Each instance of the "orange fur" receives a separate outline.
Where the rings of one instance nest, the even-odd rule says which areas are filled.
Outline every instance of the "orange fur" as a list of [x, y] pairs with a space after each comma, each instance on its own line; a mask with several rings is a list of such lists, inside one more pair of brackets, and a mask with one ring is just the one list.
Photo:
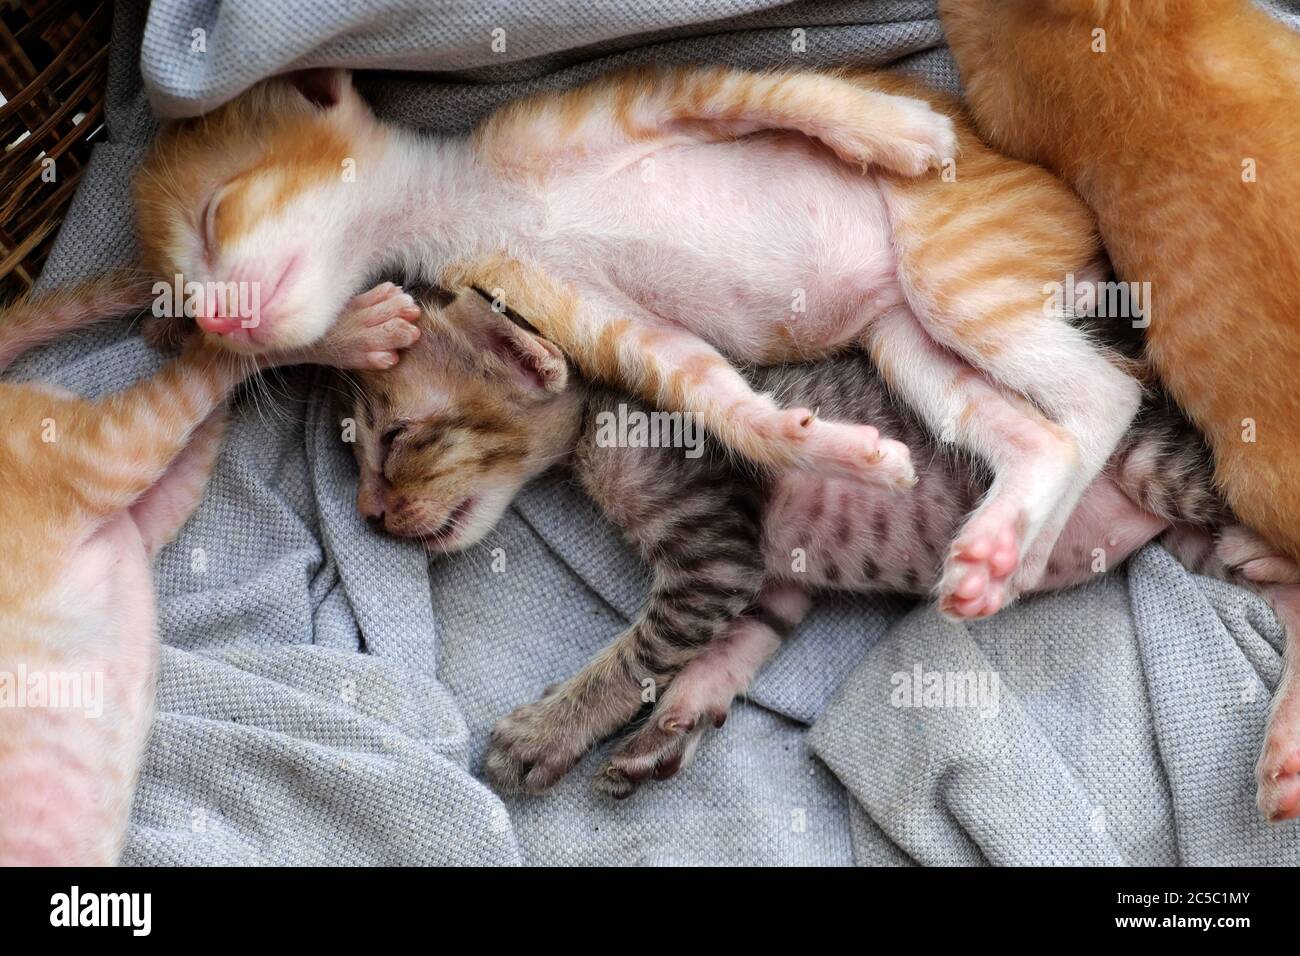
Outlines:
[[[907, 449], [874, 428], [820, 420], [807, 409], [783, 409], [773, 396], [755, 393], [723, 356], [746, 362], [806, 361], [886, 336], [884, 371], [925, 419], [961, 448], [990, 460], [995, 473], [1020, 475], [1023, 489], [995, 481], [987, 515], [961, 540], [939, 590], [952, 590], [963, 575], [979, 578], [985, 536], [999, 533], [1004, 514], [1024, 512], [1023, 558], [1009, 574], [988, 575], [986, 613], [1036, 581], [1062, 523], [1138, 407], [1138, 389], [1051, 305], [1047, 287], [1074, 275], [1100, 279], [1105, 269], [1091, 215], [1074, 194], [1046, 172], [997, 154], [981, 143], [959, 104], [904, 79], [860, 72], [747, 72], [725, 68], [650, 67], [621, 72], [567, 92], [541, 94], [505, 105], [471, 135], [426, 142], [377, 122], [343, 76], [334, 76], [324, 109], [285, 80], [266, 84], [259, 105], [272, 115], [233, 111], [250, 129], [221, 129], [221, 165], [204, 170], [209, 181], [165, 193], [167, 150], [159, 150], [143, 176], [141, 228], [161, 214], [180, 224], [216, 207], [218, 222], [172, 232], [160, 246], [180, 270], [273, 283], [279, 297], [272, 320], [242, 334], [224, 315], [198, 317], [203, 328], [248, 352], [308, 343], [324, 332], [353, 272], [391, 257], [446, 288], [476, 287], [528, 319], [591, 379], [626, 388], [666, 411], [693, 412], [722, 444], [762, 466], [813, 469], [831, 476], [906, 489], [916, 480]], [[660, 154], [709, 175], [739, 176], [738, 206], [710, 217], [705, 194], [691, 208], [720, 227], [752, 201], [756, 257], [733, 263], [725, 242], [673, 250], [702, 274], [752, 271], [765, 243], [781, 272], [735, 280], [735, 291], [697, 312], [653, 256], [641, 262], [610, 243], [607, 263], [582, 247], [599, 239], [579, 225], [545, 236], [531, 220], [551, 208], [583, 208], [564, 194], [590, 175], [596, 189], [620, 188], [631, 166]], [[280, 202], [281, 177], [314, 160], [312, 152], [274, 146], [285, 130], [328, 143], [342, 132], [387, 171], [383, 202], [368, 208], [343, 184]], [[973, 365], [998, 387], [974, 383], [1006, 433], [1033, 433], [1034, 461], [1021, 461], [997, 430], [969, 420], [934, 384], [953, 363]], [[758, 164], [789, 161], [815, 177], [805, 195], [772, 191], [730, 164], [751, 148]], [[775, 216], [803, 204], [808, 243], [784, 260]], [[790, 320], [781, 286], [802, 292], [806, 283], [821, 304], [803, 321]], [[210, 161], [214, 136], [200, 125], [178, 135], [195, 163]], [[343, 265], [348, 233], [376, 214], [382, 222], [363, 252]], [[658, 190], [644, 195], [656, 230], [672, 235], [674, 210]], [[248, 244], [229, 241], [234, 225], [261, 216]], [[1051, 420], [1062, 426], [1072, 442], [1057, 452]], [[867, 174], [859, 192], [851, 171], [830, 163], [831, 156]], [[501, 207], [476, 219], [466, 215], [475, 204]], [[840, 202], [856, 203], [857, 216], [830, 210]], [[634, 292], [644, 282], [659, 283], [660, 294]], [[999, 401], [1000, 390], [1030, 399], [1026, 402]], [[618, 281], [613, 272], [647, 273]]]
[[[954, 120], [960, 152], [955, 177], [889, 175], [899, 214], [893, 225], [901, 270], [925, 298], [926, 312], [949, 336], [945, 344], [986, 360], [1031, 323], [1059, 321], [1044, 314], [1044, 286], [1071, 272], [1102, 274], [1103, 260], [1095, 220], [1069, 187], [1045, 171], [996, 152], [981, 141], [959, 100], [929, 90], [913, 79], [867, 71], [841, 71], [833, 75], [865, 89], [922, 99]], [[679, 122], [744, 115], [795, 115], [810, 132], [829, 128], [843, 111], [842, 88], [830, 84], [822, 95], [789, 96], [786, 73], [745, 74], [725, 69], [641, 68], [617, 73], [571, 91], [539, 94], [508, 104], [485, 121], [475, 133], [478, 147], [491, 164], [524, 180], [546, 176], [582, 155], [578, 131], [585, 120], [597, 124], [610, 110], [628, 130], [642, 99], [668, 99]], [[613, 323], [595, 342], [576, 342], [569, 333], [577, 304], [573, 290], [560, 291], [553, 281], [510, 261], [504, 254], [447, 271], [444, 284], [507, 288], [520, 313], [537, 316], [547, 331], [593, 378], [609, 380], [619, 367], [618, 346], [628, 322]], [[813, 358], [797, 330], [778, 323], [772, 329], [760, 361], [774, 363]], [[719, 139], [736, 132], [724, 124], [711, 127]], [[649, 400], [663, 400], [663, 395], [643, 394]]]
[[[1300, 37], [1243, 0], [976, 0], [942, 0], [943, 19], [979, 128], [998, 148], [1056, 171], [1077, 189], [1097, 214], [1104, 241], [1120, 279], [1151, 283], [1150, 327], [1146, 330], [1150, 359], [1177, 400], [1207, 435], [1215, 451], [1218, 480], [1235, 512], [1294, 558], [1300, 558], [1300, 399], [1292, 381], [1300, 364], [1300, 122], [1295, 114], [1300, 78]], [[1253, 162], [1257, 181], [1242, 178], [1246, 162]], [[1092, 52], [1098, 36], [1104, 36], [1105, 52]]]
[[[230, 390], [260, 365], [322, 360], [359, 368], [376, 367], [370, 357], [412, 342], [416, 334], [403, 318], [395, 330], [386, 320], [409, 301], [387, 284], [362, 296], [317, 348], [250, 362], [200, 339], [155, 374], [117, 393], [92, 401], [47, 385], [0, 382], [0, 484], [5, 490], [0, 520], [0, 679], [22, 682], [21, 674], [98, 676], [102, 681], [102, 712], [93, 716], [49, 704], [0, 707], [0, 865], [19, 863], [112, 864], [122, 846], [134, 783], [151, 718], [157, 641], [149, 563], [200, 501], [225, 425], [220, 408]], [[0, 310], [0, 370], [23, 350], [149, 301], [151, 285], [125, 274], [13, 303]]]
[[[608, 148], [609, 138], [602, 125], [611, 116], [626, 145], [662, 135], [675, 126], [692, 139], [726, 140], [762, 127], [788, 125], [822, 141], [848, 161], [858, 164], [863, 155], [888, 155], [896, 148], [885, 134], [873, 134], [897, 126], [899, 107], [884, 100], [854, 102], [858, 114], [852, 134], [844, 132], [844, 89], [838, 80], [851, 74], [792, 72], [749, 73], [725, 67], [674, 67], [646, 66], [618, 71], [572, 90], [542, 93], [508, 103], [482, 123], [474, 132], [475, 145], [488, 165], [522, 180], [546, 177], [557, 168], [587, 155], [584, 143], [597, 138]], [[862, 87], [929, 99], [931, 94], [915, 82], [863, 73], [852, 76]]]
[[227, 195], [218, 207], [215, 228], [220, 244], [235, 243], [260, 216], [274, 213], [315, 182], [339, 175], [343, 160], [359, 152], [354, 132], [321, 120], [318, 110], [281, 83], [263, 84], [205, 116], [173, 123], [160, 132], [134, 182], [143, 266], [153, 274], [171, 276], [172, 250], [204, 231], [196, 217], [202, 204], [194, 201], [221, 186]]
[[[0, 556], [0, 674], [99, 675], [103, 682], [102, 713], [94, 717], [55, 706], [0, 706], [0, 864], [47, 863], [107, 865], [114, 862], [124, 836], [133, 785], [151, 717], [156, 635], [147, 567], [153, 552], [172, 535], [200, 497], [202, 480], [210, 468], [223, 423], [211, 416], [243, 372], [229, 355], [201, 347], [127, 390], [93, 402], [40, 384], [0, 383], [0, 483], [5, 489]], [[0, 356], [6, 364], [23, 349], [147, 301], [148, 287], [126, 275], [14, 303], [0, 311]], [[183, 454], [193, 458], [164, 505], [140, 504]], [[195, 432], [207, 419], [204, 438]]]
[[[981, 142], [958, 101], [929, 91], [913, 80], [868, 72], [839, 74], [866, 89], [922, 98], [954, 119], [961, 155], [956, 178], [890, 176], [890, 184], [901, 214], [894, 224], [900, 267], [929, 299], [927, 312], [948, 334], [947, 345], [985, 359], [1031, 323], [1061, 321], [1044, 315], [1044, 286], [1070, 272], [1101, 271], [1101, 251], [1093, 218], [1071, 190], [1047, 172], [1001, 155]], [[730, 71], [640, 69], [615, 75], [566, 93], [542, 94], [510, 104], [485, 121], [476, 134], [479, 147], [495, 166], [523, 179], [543, 177], [573, 158], [572, 147], [554, 131], [579, 125], [584, 114], [596, 122], [608, 108], [621, 117], [634, 115], [638, 97], [668, 97], [683, 117], [701, 110], [723, 116], [759, 101], [765, 110], [796, 109], [831, 117], [839, 107], [829, 93], [825, 102], [785, 101], [781, 96], [782, 74], [740, 74]], [[651, 349], [625, 338], [636, 327], [630, 319], [611, 320], [593, 337], [574, 319], [581, 305], [577, 291], [502, 252], [448, 268], [439, 281], [444, 287], [473, 286], [502, 295], [595, 380], [619, 383], [667, 409], [700, 409], [696, 395], [708, 369], [699, 364], [688, 377], [661, 367]], [[754, 460], [786, 466], [792, 463], [762, 437], [729, 427], [725, 413], [713, 420], [723, 441]], [[764, 346], [764, 364], [815, 358], [795, 329], [778, 324]], [[1027, 405], [1026, 412], [1046, 428], [1051, 422]], [[639, 380], [628, 381], [629, 360], [639, 367]], [[722, 92], [721, 104], [701, 106]]]
[[[1043, 315], [1044, 284], [1095, 266], [1100, 257], [1095, 226], [1085, 206], [1060, 182], [1043, 171], [1000, 155], [981, 143], [958, 101], [931, 92], [913, 80], [865, 71], [746, 73], [726, 67], [649, 67], [623, 70], [569, 91], [541, 93], [506, 104], [482, 122], [472, 137], [481, 160], [509, 182], [531, 186], [590, 158], [590, 150], [637, 143], [649, 136], [725, 140], [768, 127], [798, 129], [857, 166], [864, 156], [922, 172], [928, 158], [897, 155], [907, 144], [891, 133], [910, 122], [897, 97], [923, 100], [953, 119], [961, 154], [957, 177], [888, 174], [877, 164], [875, 174], [888, 179], [896, 210], [894, 228], [900, 273], [917, 291], [930, 333], [980, 366], [1033, 323], [1060, 321]], [[353, 125], [362, 114], [317, 111], [285, 82], [272, 80], [201, 120], [188, 121], [166, 131], [142, 169], [137, 185], [141, 239], [149, 266], [164, 274], [201, 229], [191, 221], [217, 180], [227, 182], [217, 213], [216, 242], [226, 247], [255, 217], [273, 215], [305, 184], [336, 171], [340, 153], [365, 149]], [[787, 439], [734, 426], [726, 408], [698, 409], [708, 376], [700, 365], [691, 376], [663, 366], [654, 353], [626, 337], [637, 321], [617, 315], [595, 331], [582, 322], [583, 301], [576, 288], [498, 249], [443, 270], [437, 279], [444, 288], [472, 286], [503, 297], [596, 380], [619, 383], [670, 409], [704, 411], [721, 440], [758, 462], [783, 467], [798, 463]], [[811, 345], [797, 323], [775, 322], [755, 335], [753, 359], [769, 363], [815, 358], [826, 349]], [[890, 97], [846, 97], [846, 79], [861, 91], [889, 93]]]

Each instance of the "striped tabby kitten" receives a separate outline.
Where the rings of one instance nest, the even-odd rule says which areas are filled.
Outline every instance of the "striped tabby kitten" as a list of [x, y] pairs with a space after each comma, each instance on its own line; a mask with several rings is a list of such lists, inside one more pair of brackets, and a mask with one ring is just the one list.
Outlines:
[[[0, 382], [0, 486], [6, 490], [0, 507], [0, 771], [0, 865], [105, 865], [115, 863], [124, 839], [136, 779], [152, 719], [158, 643], [151, 564], [156, 552], [173, 537], [201, 499], [224, 429], [223, 405], [230, 391], [258, 367], [312, 360], [352, 368], [391, 366], [394, 351], [408, 345], [419, 333], [407, 319], [412, 300], [388, 284], [357, 298], [318, 346], [250, 362], [201, 344], [128, 389], [92, 402], [49, 385]], [[150, 283], [108, 279], [79, 288], [19, 301], [0, 310], [0, 370], [25, 350], [93, 322], [147, 304]]]
[[1090, 213], [1072, 192], [1045, 171], [998, 155], [980, 142], [957, 103], [902, 78], [870, 73], [768, 72], [679, 67], [623, 71], [570, 91], [540, 93], [506, 105], [465, 136], [424, 137], [375, 118], [344, 73], [319, 71], [264, 84], [201, 120], [180, 123], [163, 135], [137, 182], [142, 213], [160, 225], [141, 234], [155, 271], [201, 280], [261, 282], [264, 292], [257, 323], [210, 309], [197, 322], [229, 348], [249, 353], [311, 341], [326, 330], [348, 291], [375, 268], [394, 267], [445, 288], [475, 285], [500, 297], [544, 333], [588, 377], [669, 410], [694, 412], [724, 445], [765, 466], [803, 468], [868, 485], [907, 486], [916, 478], [907, 447], [871, 421], [837, 422], [756, 391], [730, 364], [810, 360], [855, 346], [868, 349], [887, 380], [932, 429], [991, 464], [991, 492], [968, 518], [948, 555], [937, 589], [944, 612], [961, 618], [991, 615], [1041, 578], [1064, 519], [1114, 448], [1140, 402], [1137, 385], [1111, 365], [1047, 301], [1046, 285], [1101, 276], [1101, 257]]
[[[805, 613], [813, 594], [831, 589], [932, 594], [955, 535], [991, 488], [990, 469], [936, 440], [919, 415], [893, 398], [883, 376], [863, 353], [847, 353], [815, 363], [765, 368], [748, 373], [755, 386], [848, 422], [877, 421], [916, 452], [918, 484], [909, 493], [788, 471], [768, 478], [738, 464], [719, 443], [692, 459], [679, 448], [604, 447], [599, 437], [602, 413], [646, 409], [624, 395], [574, 380], [555, 346], [514, 319], [495, 311], [485, 295], [468, 290], [427, 309], [422, 340], [392, 373], [358, 376], [356, 453], [361, 466], [359, 509], [394, 533], [417, 538], [435, 552], [457, 552], [483, 539], [522, 485], [557, 461], [566, 460], [605, 514], [631, 538], [654, 571], [651, 593], [637, 621], [581, 672], [497, 722], [486, 764], [487, 775], [501, 789], [541, 792], [559, 780], [598, 740], [631, 728], [595, 781], [602, 790], [625, 797], [646, 779], [668, 777], [688, 760], [707, 722], [721, 723], [730, 703]], [[1233, 520], [1214, 490], [1209, 455], [1195, 431], [1162, 397], [1149, 400], [1101, 475], [1089, 486], [1051, 554], [1040, 589], [1063, 588], [1091, 578], [1099, 548], [1109, 569], [1168, 528], [1180, 557], [1205, 574], [1296, 584], [1293, 564], [1275, 561], [1240, 529], [1212, 538]], [[1290, 625], [1297, 587], [1264, 588]], [[657, 702], [647, 717], [641, 697], [646, 680], [657, 687]]]

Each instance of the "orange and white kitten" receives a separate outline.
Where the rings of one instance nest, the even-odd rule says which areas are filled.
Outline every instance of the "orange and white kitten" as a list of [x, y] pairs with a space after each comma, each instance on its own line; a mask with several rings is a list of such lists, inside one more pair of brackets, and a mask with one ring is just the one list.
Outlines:
[[[48, 385], [0, 382], [0, 486], [6, 490], [0, 508], [0, 764], [0, 865], [101, 865], [115, 862], [121, 850], [137, 775], [152, 718], [158, 640], [150, 565], [158, 549], [172, 538], [199, 502], [220, 445], [226, 396], [256, 367], [319, 359], [350, 369], [391, 367], [394, 352], [417, 339], [409, 297], [387, 284], [357, 298], [317, 348], [248, 362], [203, 342], [126, 390], [93, 402]], [[105, 317], [140, 308], [149, 301], [151, 283], [127, 279], [107, 280], [18, 302], [0, 310], [0, 369], [26, 349]]]
[[1300, 346], [1300, 36], [1243, 0], [941, 0], [941, 15], [978, 127], [996, 147], [1054, 170], [1077, 189], [1098, 216], [1102, 237], [1120, 280], [1150, 283], [1148, 353], [1165, 385], [1209, 439], [1215, 454], [1218, 479], [1236, 515], [1293, 557], [1300, 557], [1300, 392], [1295, 388]]
[[[751, 73], [722, 68], [651, 69], [616, 74], [568, 92], [541, 94], [504, 106], [470, 135], [430, 138], [384, 123], [373, 115], [342, 72], [316, 72], [266, 83], [201, 120], [180, 123], [163, 134], [137, 183], [143, 238], [153, 270], [201, 281], [265, 284], [257, 315], [205, 308], [198, 324], [232, 349], [249, 352], [310, 342], [324, 332], [348, 290], [377, 267], [395, 267], [444, 288], [475, 286], [525, 318], [593, 380], [623, 388], [666, 410], [692, 412], [722, 444], [765, 466], [806, 468], [862, 482], [905, 486], [916, 480], [907, 449], [866, 424], [828, 422], [755, 391], [731, 364], [808, 360], [852, 346], [867, 347], [891, 386], [946, 440], [991, 462], [996, 481], [954, 544], [936, 589], [945, 612], [966, 618], [991, 614], [1039, 579], [1065, 520], [1126, 429], [1139, 401], [1139, 388], [1047, 303], [1045, 287], [1069, 276], [1103, 278], [1103, 265], [1090, 215], [1069, 189], [1040, 169], [1007, 159], [980, 144], [957, 104], [902, 79], [875, 74]], [[942, 177], [931, 168], [960, 153]]]

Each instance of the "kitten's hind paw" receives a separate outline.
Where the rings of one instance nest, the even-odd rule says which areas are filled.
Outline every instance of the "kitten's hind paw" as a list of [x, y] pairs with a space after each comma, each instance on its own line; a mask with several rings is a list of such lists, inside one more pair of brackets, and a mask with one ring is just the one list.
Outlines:
[[1257, 805], [1264, 817], [1271, 822], [1279, 822], [1300, 817], [1300, 743], [1293, 739], [1288, 742], [1270, 728], [1270, 733], [1257, 768]]
[[940, 612], [953, 619], [972, 619], [990, 616], [1012, 602], [1016, 596], [1012, 578], [1020, 566], [1019, 526], [1022, 520], [1009, 506], [993, 505], [976, 514], [961, 531], [949, 554], [937, 588]]
[[796, 444], [805, 469], [817, 472], [823, 476], [896, 489], [908, 489], [916, 485], [917, 479], [907, 446], [895, 440], [881, 438], [878, 430], [871, 426], [825, 421], [807, 409], [795, 409], [782, 413], [786, 421], [782, 436]]
[[867, 168], [874, 165], [904, 176], [913, 177], [941, 167], [944, 160], [955, 157], [959, 146], [952, 118], [935, 110], [923, 100], [911, 97], [877, 93], [871, 95], [873, 105], [887, 107], [883, 118], [879, 108], [861, 114], [873, 120], [861, 128], [848, 126], [825, 133], [823, 139], [844, 161]]

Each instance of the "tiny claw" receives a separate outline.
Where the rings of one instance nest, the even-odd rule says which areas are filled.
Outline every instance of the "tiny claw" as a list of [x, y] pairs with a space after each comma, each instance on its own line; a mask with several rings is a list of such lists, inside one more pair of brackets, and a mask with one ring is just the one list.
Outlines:
[[660, 726], [662, 730], [671, 733], [689, 733], [694, 729], [695, 723], [694, 719], [683, 721], [679, 721], [673, 717], [668, 717], [661, 722]]
[[604, 792], [616, 800], [627, 799], [636, 788], [636, 784], [624, 773], [612, 765], [607, 765], [602, 773], [608, 782], [604, 788]]
[[820, 405], [814, 409], [801, 420], [800, 426], [807, 429], [819, 417], [820, 409]]

